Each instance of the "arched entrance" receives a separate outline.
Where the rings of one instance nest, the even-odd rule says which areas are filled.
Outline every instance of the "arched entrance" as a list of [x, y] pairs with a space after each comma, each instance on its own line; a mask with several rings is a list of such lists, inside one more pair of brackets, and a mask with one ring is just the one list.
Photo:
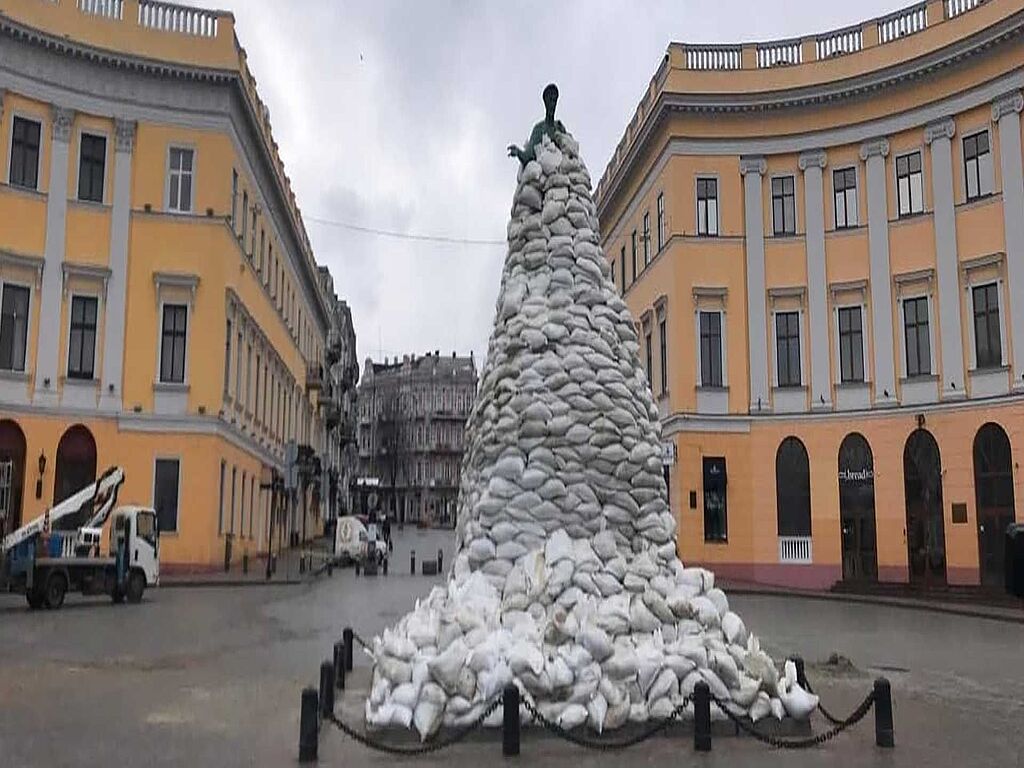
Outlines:
[[1011, 448], [1007, 434], [999, 424], [987, 423], [980, 428], [974, 439], [973, 456], [979, 550], [979, 566], [981, 585], [998, 587], [1004, 584], [1004, 558], [1005, 554], [1004, 533], [1008, 524], [1014, 520], [1014, 497]]
[[25, 473], [26, 441], [24, 434], [16, 422], [4, 418], [0, 423], [0, 539], [21, 526], [22, 496]]
[[904, 452], [904, 472], [906, 515], [906, 533], [910, 579], [911, 584], [927, 586], [946, 585], [946, 567], [940, 451], [934, 437], [926, 429], [918, 428], [907, 439]]
[[776, 483], [778, 536], [783, 537], [809, 537], [811, 533], [811, 503], [808, 455], [803, 443], [796, 437], [791, 436], [784, 439], [777, 450], [776, 461]]
[[860, 433], [849, 433], [841, 443], [838, 454], [838, 475], [842, 537], [843, 579], [847, 581], [877, 581], [877, 563], [873, 455], [868, 441]]
[[[96, 479], [96, 443], [91, 433], [84, 425], [79, 424], [69, 427], [60, 439], [56, 453], [53, 504], [55, 505], [73, 495]], [[85, 512], [81, 515], [74, 515], [61, 521], [60, 527], [64, 529], [72, 529], [82, 524], [85, 519]]]

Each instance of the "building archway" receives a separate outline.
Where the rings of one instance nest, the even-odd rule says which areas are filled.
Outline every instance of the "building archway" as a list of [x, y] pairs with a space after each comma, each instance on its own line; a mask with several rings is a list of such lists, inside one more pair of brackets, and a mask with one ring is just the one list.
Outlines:
[[795, 563], [808, 563], [812, 561], [811, 542], [811, 507], [809, 461], [805, 446], [797, 437], [789, 436], [780, 443], [776, 456], [776, 478], [777, 524], [780, 562]]
[[910, 584], [926, 586], [946, 585], [946, 565], [943, 509], [941, 460], [938, 446], [932, 434], [923, 428], [917, 428], [907, 439], [904, 451], [904, 473], [906, 516], [906, 535]]
[[[57, 449], [55, 467], [53, 505], [60, 503], [95, 481], [97, 460], [96, 443], [89, 429], [80, 423], [68, 428], [61, 437]], [[64, 519], [58, 527], [65, 529], [74, 529], [84, 522], [87, 512], [83, 511], [83, 515], [73, 515]]]
[[24, 434], [17, 422], [7, 419], [0, 419], [0, 541], [4, 536], [21, 527], [22, 502], [25, 473], [26, 443]]
[[975, 436], [973, 448], [974, 478], [979, 551], [979, 573], [982, 586], [1003, 586], [1004, 574], [1005, 543], [1003, 539], [1006, 528], [1014, 520], [1014, 497], [1011, 448], [1009, 439], [1004, 429], [998, 424], [990, 422], [980, 428]]
[[873, 457], [869, 443], [863, 435], [855, 432], [847, 435], [841, 443], [838, 454], [838, 477], [841, 521], [843, 581], [877, 581], [877, 557]]

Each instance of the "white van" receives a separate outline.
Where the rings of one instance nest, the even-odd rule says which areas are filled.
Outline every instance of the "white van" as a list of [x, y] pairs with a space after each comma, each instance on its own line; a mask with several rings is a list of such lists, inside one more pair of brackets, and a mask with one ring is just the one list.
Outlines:
[[[371, 543], [367, 527], [355, 516], [346, 516], [337, 519], [335, 542], [335, 556], [343, 566], [353, 562], [364, 562]], [[372, 543], [378, 562], [386, 557], [387, 547], [386, 543], [375, 535]]]

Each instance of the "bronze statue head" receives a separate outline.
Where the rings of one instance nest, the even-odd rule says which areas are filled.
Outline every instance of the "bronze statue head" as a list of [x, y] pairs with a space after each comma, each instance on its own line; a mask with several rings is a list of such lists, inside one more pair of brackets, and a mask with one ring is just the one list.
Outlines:
[[548, 117], [553, 117], [557, 103], [559, 93], [557, 87], [553, 82], [545, 87], [542, 94], [542, 98], [545, 106]]

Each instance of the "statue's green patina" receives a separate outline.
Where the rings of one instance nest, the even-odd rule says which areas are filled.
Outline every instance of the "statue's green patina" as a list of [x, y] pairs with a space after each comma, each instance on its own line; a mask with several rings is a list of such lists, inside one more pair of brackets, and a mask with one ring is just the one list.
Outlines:
[[557, 86], [553, 83], [546, 86], [542, 96], [545, 107], [545, 119], [535, 125], [528, 140], [522, 150], [515, 144], [509, 145], [508, 150], [509, 157], [516, 157], [524, 166], [536, 157], [535, 152], [535, 146], [540, 143], [545, 134], [554, 141], [556, 133], [565, 133], [565, 128], [561, 121], [555, 120], [555, 111], [559, 94]]

